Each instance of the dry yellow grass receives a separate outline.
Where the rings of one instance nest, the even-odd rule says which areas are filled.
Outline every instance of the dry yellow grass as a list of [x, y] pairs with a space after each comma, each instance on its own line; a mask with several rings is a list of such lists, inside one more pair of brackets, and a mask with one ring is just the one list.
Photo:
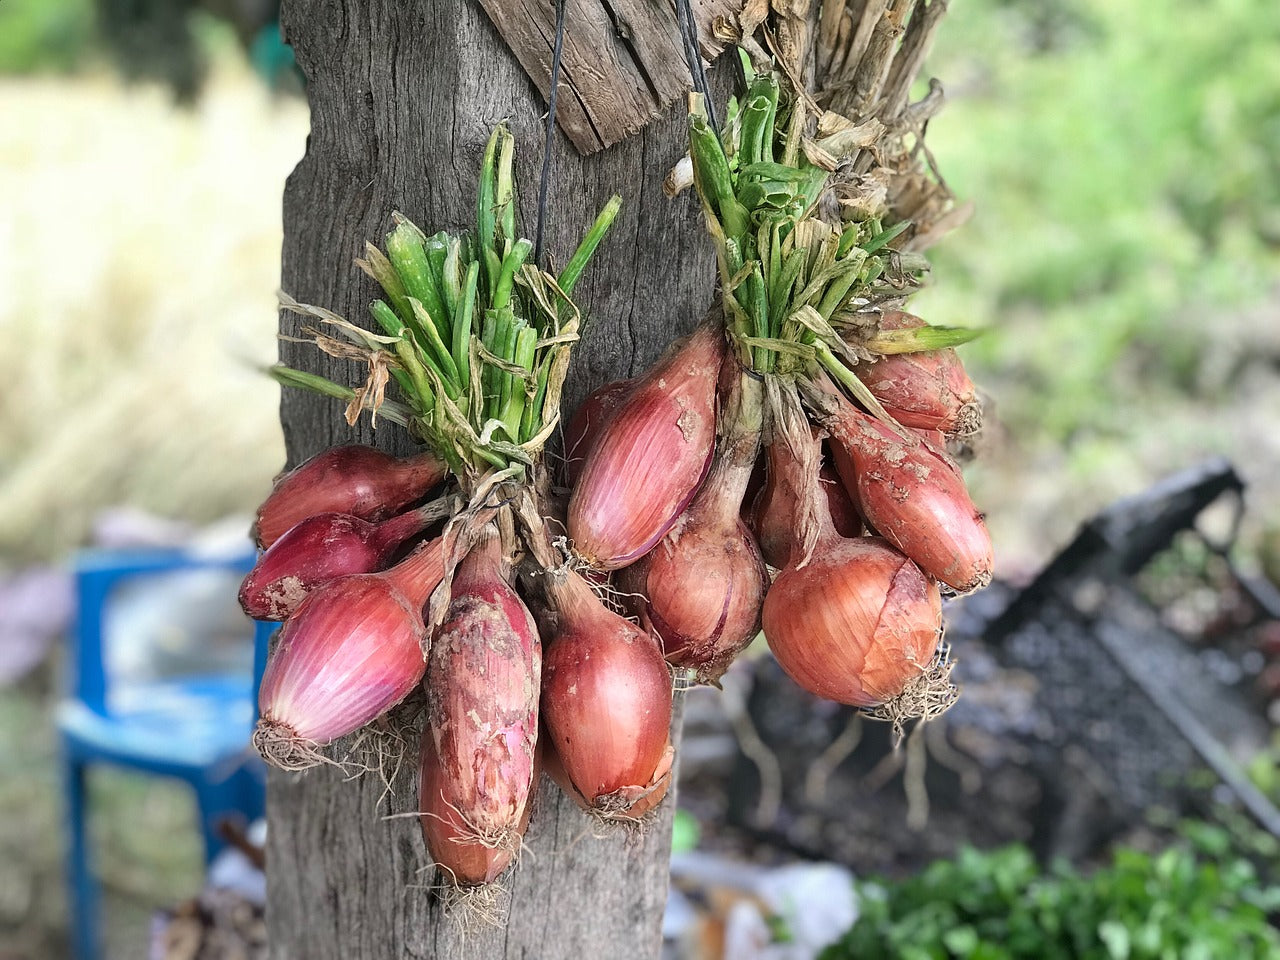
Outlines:
[[302, 152], [308, 123], [305, 105], [296, 100], [273, 101], [246, 68], [223, 64], [195, 109], [178, 110], [160, 89], [125, 87], [111, 77], [0, 80], [0, 290], [0, 554], [3, 564], [56, 557], [84, 540], [97, 510], [124, 503], [197, 523], [253, 509], [284, 460], [278, 420], [278, 388], [244, 363], [274, 360], [283, 181]]

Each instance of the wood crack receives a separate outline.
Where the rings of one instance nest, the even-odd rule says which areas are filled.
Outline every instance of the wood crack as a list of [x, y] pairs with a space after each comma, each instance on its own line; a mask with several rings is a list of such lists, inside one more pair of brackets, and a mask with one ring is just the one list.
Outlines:
[[[589, 154], [627, 138], [663, 114], [668, 106], [691, 88], [690, 77], [672, 5], [645, 0], [566, 0], [565, 42], [562, 63], [562, 86], [573, 91], [574, 99], [557, 110], [557, 121], [579, 153]], [[555, 0], [527, 0], [515, 5], [506, 0], [478, 0], [510, 49], [546, 100], [550, 84], [552, 38], [555, 30]], [[712, 31], [715, 19], [736, 20], [746, 0], [703, 0], [692, 5], [698, 22], [702, 54], [711, 61], [724, 47]]]
[[619, 14], [610, 0], [602, 0], [603, 6], [613, 25], [615, 37], [624, 45], [655, 103], [663, 103], [663, 96], [649, 72], [643, 58], [637, 50], [632, 29], [625, 17]]

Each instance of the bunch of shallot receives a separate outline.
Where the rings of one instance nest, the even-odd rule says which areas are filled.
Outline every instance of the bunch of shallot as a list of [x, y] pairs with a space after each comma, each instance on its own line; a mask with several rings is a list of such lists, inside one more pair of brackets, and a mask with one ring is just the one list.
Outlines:
[[[620, 207], [614, 198], [564, 268], [554, 276], [527, 262], [533, 245], [516, 234], [513, 140], [501, 126], [490, 140], [481, 172], [477, 228], [470, 236], [427, 235], [398, 213], [383, 250], [369, 244], [359, 264], [384, 290], [369, 310], [381, 333], [372, 333], [322, 309], [284, 298], [284, 306], [311, 321], [302, 332], [327, 352], [365, 365], [369, 378], [359, 390], [281, 365], [270, 371], [282, 383], [347, 400], [350, 423], [365, 411], [405, 426], [429, 451], [398, 459], [365, 446], [328, 449], [280, 478], [257, 514], [254, 533], [264, 551], [241, 587], [240, 601], [250, 616], [285, 622], [262, 679], [255, 744], [268, 762], [295, 771], [326, 761], [330, 743], [380, 719], [419, 689], [426, 721], [420, 737], [418, 814], [428, 849], [444, 880], [466, 888], [489, 885], [512, 863], [527, 825], [541, 766], [566, 775], [567, 790], [585, 807], [607, 818], [639, 818], [662, 799], [671, 777], [672, 684], [660, 647], [652, 637], [604, 606], [552, 543], [546, 521], [564, 519], [546, 494], [543, 446], [559, 425], [559, 398], [581, 317], [571, 298], [575, 284]], [[722, 351], [718, 337], [708, 337], [706, 368], [714, 377]], [[716, 428], [712, 410], [699, 427], [709, 439]], [[706, 456], [692, 468], [702, 477]]]
[[[689, 161], [720, 264], [719, 312], [645, 375], [598, 389], [572, 420], [566, 439], [569, 538], [582, 564], [605, 576], [672, 665], [698, 681], [714, 683], [761, 629], [779, 663], [801, 687], [895, 723], [936, 716], [955, 700], [948, 650], [942, 642], [942, 592], [966, 593], [984, 587], [992, 577], [992, 542], [947, 446], [959, 446], [979, 429], [982, 408], [955, 349], [976, 331], [932, 326], [899, 308], [927, 265], [909, 244], [923, 231], [894, 208], [894, 196], [868, 197], [853, 163], [878, 128], [814, 110], [813, 99], [790, 84], [805, 71], [792, 64], [757, 73], [745, 54], [746, 94], [732, 101], [722, 130], [712, 130], [697, 95], [691, 101]], [[771, 27], [782, 34], [797, 26], [775, 9]], [[763, 468], [764, 485], [748, 500], [752, 476]]]

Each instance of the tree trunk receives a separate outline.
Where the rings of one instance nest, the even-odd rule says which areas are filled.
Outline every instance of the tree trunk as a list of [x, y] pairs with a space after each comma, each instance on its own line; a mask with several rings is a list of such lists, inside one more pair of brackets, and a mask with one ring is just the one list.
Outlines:
[[[427, 230], [465, 228], [474, 222], [476, 178], [485, 142], [495, 122], [507, 117], [517, 138], [524, 234], [534, 232], [544, 105], [475, 0], [285, 0], [282, 26], [308, 79], [313, 126], [305, 153], [285, 191], [282, 288], [301, 300], [326, 306], [363, 325], [375, 287], [351, 264], [367, 240], [379, 240], [397, 208]], [[416, 817], [386, 817], [416, 810], [416, 747], [412, 747], [385, 795], [377, 775], [350, 780], [329, 765], [300, 775], [273, 772], [269, 783], [268, 916], [272, 957], [278, 960], [398, 960], [402, 958], [653, 958], [659, 954], [673, 802], [665, 803], [658, 821], [644, 834], [601, 829], [544, 777], [521, 861], [506, 881], [511, 895], [498, 925], [466, 928], [429, 893], [430, 862]], [[684, 149], [683, 111], [677, 107], [638, 136], [594, 156], [582, 159], [557, 131], [545, 237], [547, 252], [562, 264], [601, 205], [616, 191], [624, 197], [623, 212], [577, 290], [589, 321], [567, 387], [567, 410], [603, 381], [638, 373], [705, 313], [714, 286], [714, 261], [695, 201], [665, 199], [661, 179]], [[335, 443], [358, 441], [406, 453], [411, 443], [397, 427], [346, 426], [339, 403], [292, 390], [283, 397], [281, 414], [291, 465]], [[280, 351], [285, 362], [351, 383], [364, 378], [360, 369], [285, 340]], [[282, 332], [297, 334], [298, 318], [282, 314]]]

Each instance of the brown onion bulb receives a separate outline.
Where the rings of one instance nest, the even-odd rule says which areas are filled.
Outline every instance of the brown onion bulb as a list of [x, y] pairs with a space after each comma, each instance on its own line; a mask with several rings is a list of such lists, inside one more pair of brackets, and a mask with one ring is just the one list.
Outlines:
[[556, 638], [545, 649], [541, 708], [544, 726], [568, 778], [592, 810], [604, 816], [635, 817], [634, 810], [656, 792], [664, 789], [670, 776], [669, 737], [673, 685], [658, 642], [628, 621], [607, 609], [580, 577], [570, 571], [564, 581], [550, 585], [560, 614]]
[[[895, 716], [918, 715], [926, 711], [907, 701], [906, 691], [951, 691], [946, 675], [931, 670], [941, 632], [941, 598], [937, 585], [907, 559], [878, 538], [845, 539], [836, 533], [824, 499], [817, 494], [817, 477], [810, 477], [808, 488], [797, 491], [800, 498], [816, 505], [817, 543], [807, 560], [799, 549], [771, 586], [764, 602], [763, 621], [765, 636], [781, 667], [801, 686], [817, 696], [868, 709], [895, 703]], [[807, 459], [812, 451], [797, 451], [797, 460]]]
[[[981, 409], [974, 387], [954, 349], [945, 349], [882, 356], [871, 363], [857, 365], [856, 373], [889, 414], [904, 426], [938, 430], [954, 435], [967, 436], [977, 432], [981, 425]], [[926, 325], [919, 317], [900, 311], [885, 311], [880, 322], [881, 329], [890, 330], [917, 328]]]
[[697, 492], [710, 465], [715, 441], [716, 383], [725, 348], [723, 332], [716, 326], [706, 324], [655, 366], [638, 383], [605, 424], [587, 456], [568, 507], [567, 530], [577, 552], [593, 566], [610, 570], [630, 564], [649, 551], [666, 533]]
[[397, 513], [408, 504], [419, 499], [444, 479], [448, 467], [432, 452], [399, 459], [374, 448], [360, 445], [346, 445], [326, 450], [278, 478], [272, 491], [257, 511], [251, 534], [261, 547], [268, 548], [298, 522], [321, 513], [342, 513], [368, 520], [382, 520]]
[[763, 621], [766, 638], [781, 667], [802, 687], [820, 697], [863, 708], [881, 706], [900, 697], [911, 682], [925, 675], [933, 663], [941, 632], [941, 600], [937, 585], [881, 538], [842, 539], [831, 532], [819, 542], [809, 564], [802, 568], [788, 566], [773, 583], [764, 602]]

